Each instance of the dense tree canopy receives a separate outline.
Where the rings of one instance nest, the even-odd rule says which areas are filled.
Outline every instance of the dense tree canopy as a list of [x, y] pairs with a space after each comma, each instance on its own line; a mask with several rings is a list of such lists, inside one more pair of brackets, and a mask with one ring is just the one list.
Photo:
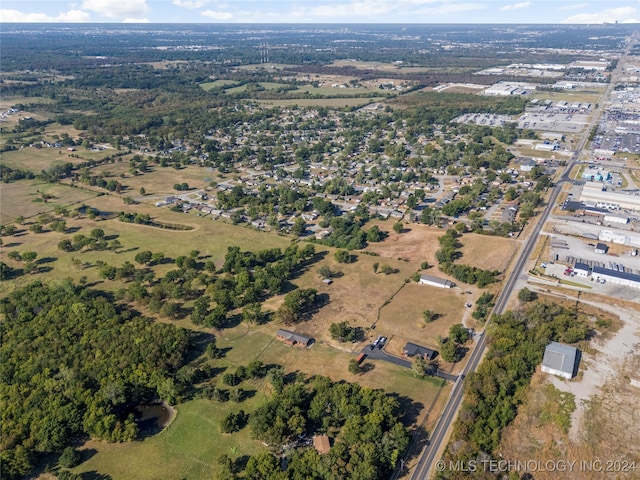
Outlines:
[[35, 282], [9, 295], [0, 305], [3, 315], [1, 356], [2, 370], [2, 385], [0, 401], [2, 413], [2, 444], [3, 476], [11, 478], [28, 473], [34, 454], [62, 451], [76, 434], [82, 433], [110, 441], [127, 441], [136, 438], [138, 431], [131, 410], [138, 402], [159, 398], [174, 402], [178, 399], [182, 387], [173, 375], [182, 365], [191, 340], [188, 332], [169, 325], [157, 324], [132, 314], [130, 310], [117, 306], [107, 294], [73, 285], [70, 281], [54, 287]]

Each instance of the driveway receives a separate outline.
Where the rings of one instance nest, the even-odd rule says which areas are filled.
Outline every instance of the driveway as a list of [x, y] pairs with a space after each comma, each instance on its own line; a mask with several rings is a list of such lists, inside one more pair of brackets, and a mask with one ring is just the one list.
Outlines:
[[[372, 351], [369, 344], [361, 350], [361, 353], [365, 354], [367, 359], [386, 361], [405, 368], [412, 368], [412, 363], [411, 361], [388, 354], [381, 349], [376, 347]], [[455, 382], [459, 376], [454, 375], [438, 370], [437, 370], [433, 376]]]

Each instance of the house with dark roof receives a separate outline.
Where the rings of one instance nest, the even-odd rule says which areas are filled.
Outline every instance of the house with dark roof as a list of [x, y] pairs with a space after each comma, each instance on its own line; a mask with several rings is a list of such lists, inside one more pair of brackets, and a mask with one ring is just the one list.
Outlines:
[[541, 370], [544, 372], [570, 379], [575, 375], [579, 361], [578, 349], [574, 347], [556, 342], [551, 342], [545, 349]]
[[627, 286], [634, 288], [640, 288], [640, 276], [631, 272], [620, 271], [596, 266], [592, 269], [592, 275], [595, 281], [604, 283], [606, 281], [616, 284]]
[[594, 250], [596, 254], [597, 253], [602, 254], [606, 254], [608, 250], [608, 246], [606, 244], [602, 243], [597, 243], [597, 244]]
[[437, 356], [438, 352], [434, 350], [409, 342], [408, 342], [403, 349], [403, 355], [408, 357], [412, 357], [418, 355], [422, 356], [425, 360], [433, 360]]
[[573, 269], [574, 273], [578, 276], [584, 277], [588, 277], [591, 273], [591, 267], [587, 264], [580, 262], [576, 262]]
[[278, 329], [276, 333], [276, 337], [280, 340], [289, 345], [306, 347], [310, 345], [313, 339], [304, 335], [283, 329]]

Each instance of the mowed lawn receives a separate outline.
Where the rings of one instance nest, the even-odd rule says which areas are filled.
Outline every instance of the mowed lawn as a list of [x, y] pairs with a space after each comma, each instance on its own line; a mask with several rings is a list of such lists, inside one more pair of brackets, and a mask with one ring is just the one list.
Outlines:
[[[240, 403], [228, 402], [220, 403], [203, 399], [192, 400], [176, 406], [177, 414], [173, 422], [161, 433], [132, 443], [113, 444], [93, 441], [87, 442], [83, 448], [97, 451], [94, 456], [73, 470], [76, 473], [96, 472], [109, 475], [113, 480], [171, 480], [187, 478], [193, 480], [218, 478], [219, 468], [217, 460], [224, 453], [234, 459], [242, 455], [253, 455], [266, 448], [259, 442], [251, 438], [248, 426], [238, 432], [231, 434], [222, 434], [220, 430], [220, 421], [231, 412], [237, 412], [241, 409], [248, 413], [265, 401], [265, 394], [258, 390], [253, 397]], [[246, 388], [246, 381], [240, 385]]]

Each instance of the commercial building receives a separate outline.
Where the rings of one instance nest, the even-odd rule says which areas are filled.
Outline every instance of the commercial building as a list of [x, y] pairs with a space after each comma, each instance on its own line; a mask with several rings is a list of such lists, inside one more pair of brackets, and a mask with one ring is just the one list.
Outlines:
[[574, 347], [556, 342], [551, 342], [545, 349], [541, 370], [544, 372], [570, 379], [574, 376], [577, 369], [577, 365], [579, 361], [578, 350]]
[[627, 245], [633, 247], [640, 247], [640, 235], [636, 234], [632, 232], [618, 232], [610, 230], [600, 230], [598, 236], [598, 240], [602, 242], [606, 242], [618, 244], [623, 245]]
[[592, 276], [597, 282], [608, 282], [640, 289], [640, 275], [635, 274], [628, 272], [624, 272], [595, 266], [597, 267], [593, 267]]
[[601, 243], [597, 243], [597, 244], [594, 249], [595, 253], [602, 254], [606, 254], [608, 250], [608, 246], [605, 244]]
[[587, 181], [584, 186], [579, 199], [588, 206], [592, 206], [614, 210], [621, 209], [627, 209], [640, 211], [640, 195], [618, 191], [608, 190], [600, 183]]
[[605, 223], [612, 223], [625, 224], [629, 223], [629, 218], [624, 216], [610, 214], [606, 214], [603, 219]]

